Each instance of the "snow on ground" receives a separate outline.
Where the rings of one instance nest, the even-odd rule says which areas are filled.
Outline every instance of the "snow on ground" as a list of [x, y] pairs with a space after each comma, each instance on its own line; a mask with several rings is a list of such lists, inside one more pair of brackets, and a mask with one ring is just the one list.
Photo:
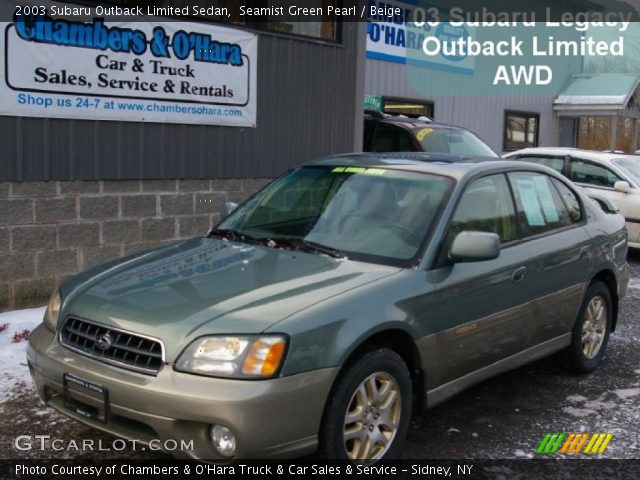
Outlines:
[[[26, 338], [22, 338], [18, 341], [14, 341], [14, 336], [19, 336], [25, 330], [32, 330], [41, 323], [46, 306], [28, 309], [0, 313], [0, 349], [0, 404], [10, 399], [19, 385], [32, 385], [26, 361], [26, 350], [27, 342]], [[1, 328], [4, 324], [8, 325], [5, 329]]]

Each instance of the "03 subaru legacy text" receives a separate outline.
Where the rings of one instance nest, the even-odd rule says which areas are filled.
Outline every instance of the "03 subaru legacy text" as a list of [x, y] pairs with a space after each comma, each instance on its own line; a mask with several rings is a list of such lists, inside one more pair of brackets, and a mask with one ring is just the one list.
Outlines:
[[627, 241], [623, 216], [606, 212], [555, 171], [542, 166], [498, 160], [463, 160], [427, 154], [367, 154], [332, 157], [288, 171], [232, 212], [206, 236], [116, 260], [68, 279], [52, 297], [43, 322], [29, 337], [28, 362], [40, 396], [51, 407], [79, 421], [115, 435], [144, 442], [154, 438], [193, 440], [193, 449], [177, 454], [215, 460], [298, 456], [318, 450], [325, 457], [373, 461], [399, 454], [411, 419], [476, 382], [565, 348], [572, 369], [589, 373], [601, 362], [628, 282]]

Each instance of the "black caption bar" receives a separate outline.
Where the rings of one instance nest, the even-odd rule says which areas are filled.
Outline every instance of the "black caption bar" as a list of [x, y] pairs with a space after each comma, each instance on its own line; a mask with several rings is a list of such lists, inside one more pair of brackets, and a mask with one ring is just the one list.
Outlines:
[[640, 476], [640, 460], [611, 460], [605, 459], [583, 460], [546, 459], [520, 460], [440, 460], [426, 459], [387, 461], [374, 465], [353, 465], [346, 462], [301, 459], [284, 461], [239, 461], [223, 464], [217, 464], [194, 461], [166, 460], [113, 460], [0, 460], [0, 479], [110, 479], [114, 478], [147, 479], [191, 478], [195, 479], [214, 478], [219, 480], [253, 478], [268, 479], [282, 478], [323, 480], [328, 479], [423, 479], [432, 478], [475, 479], [528, 479], [555, 478], [637, 480]]
[[607, 22], [622, 21], [635, 22], [640, 21], [640, 4], [634, 0], [586, 0], [543, 2], [514, 2], [510, 0], [441, 0], [335, 0], [323, 2], [321, 6], [311, 7], [304, 2], [289, 0], [256, 0], [226, 1], [223, 8], [205, 7], [197, 0], [183, 1], [171, 0], [160, 2], [106, 2], [86, 0], [80, 5], [63, 3], [52, 5], [45, 1], [28, 0], [25, 4], [37, 7], [36, 11], [6, 4], [0, 8], [0, 20], [11, 21], [16, 13], [47, 15], [54, 18], [67, 17], [100, 17], [106, 20], [148, 21], [150, 17], [159, 17], [166, 21], [206, 19], [235, 24], [326, 21], [341, 22], [364, 22], [373, 20], [410, 23], [459, 21], [474, 22], [561, 22], [576, 21]]

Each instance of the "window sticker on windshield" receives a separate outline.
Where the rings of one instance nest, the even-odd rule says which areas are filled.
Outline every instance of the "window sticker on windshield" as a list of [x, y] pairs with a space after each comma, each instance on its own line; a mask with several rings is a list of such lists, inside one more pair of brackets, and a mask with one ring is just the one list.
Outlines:
[[518, 188], [522, 205], [529, 225], [532, 226], [545, 226], [545, 222], [540, 203], [534, 183], [531, 180], [519, 179], [516, 181]]
[[433, 131], [433, 129], [431, 128], [424, 128], [417, 132], [416, 136], [419, 141], [422, 141], [426, 135], [427, 135]]
[[535, 176], [533, 180], [540, 203], [547, 222], [558, 222], [560, 219], [554, 203], [552, 194], [546, 177], [542, 176]]

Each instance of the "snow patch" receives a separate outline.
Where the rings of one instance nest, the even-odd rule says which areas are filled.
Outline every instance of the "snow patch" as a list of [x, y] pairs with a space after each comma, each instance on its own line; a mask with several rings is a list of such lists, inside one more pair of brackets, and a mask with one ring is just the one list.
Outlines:
[[585, 402], [583, 406], [587, 409], [592, 410], [599, 410], [614, 409], [619, 406], [615, 403], [611, 402], [607, 402], [596, 400], [592, 400], [594, 401], [589, 401]]
[[586, 402], [588, 399], [585, 397], [581, 395], [576, 395], [578, 394], [574, 395], [571, 395], [566, 397], [566, 399], [568, 402], [575, 403]]
[[524, 452], [523, 450], [517, 450], [514, 452], [514, 456], [517, 458], [533, 458], [534, 455], [533, 454], [528, 452]]
[[31, 386], [32, 384], [27, 365], [26, 355], [27, 339], [16, 343], [12, 341], [15, 333], [33, 329], [42, 322], [45, 307], [34, 308], [0, 313], [0, 325], [8, 324], [8, 328], [0, 333], [0, 364], [2, 368], [0, 375], [0, 402], [4, 402], [11, 398], [18, 386]]
[[640, 279], [638, 278], [633, 278], [629, 280], [628, 288], [628, 292], [629, 296], [636, 298], [640, 298]]
[[594, 410], [584, 408], [568, 407], [564, 407], [563, 406], [562, 411], [570, 415], [581, 418], [586, 417], [590, 415], [595, 415], [598, 413]]
[[620, 399], [624, 400], [635, 397], [640, 395], [640, 388], [632, 388], [628, 389], [618, 389], [613, 391]]

